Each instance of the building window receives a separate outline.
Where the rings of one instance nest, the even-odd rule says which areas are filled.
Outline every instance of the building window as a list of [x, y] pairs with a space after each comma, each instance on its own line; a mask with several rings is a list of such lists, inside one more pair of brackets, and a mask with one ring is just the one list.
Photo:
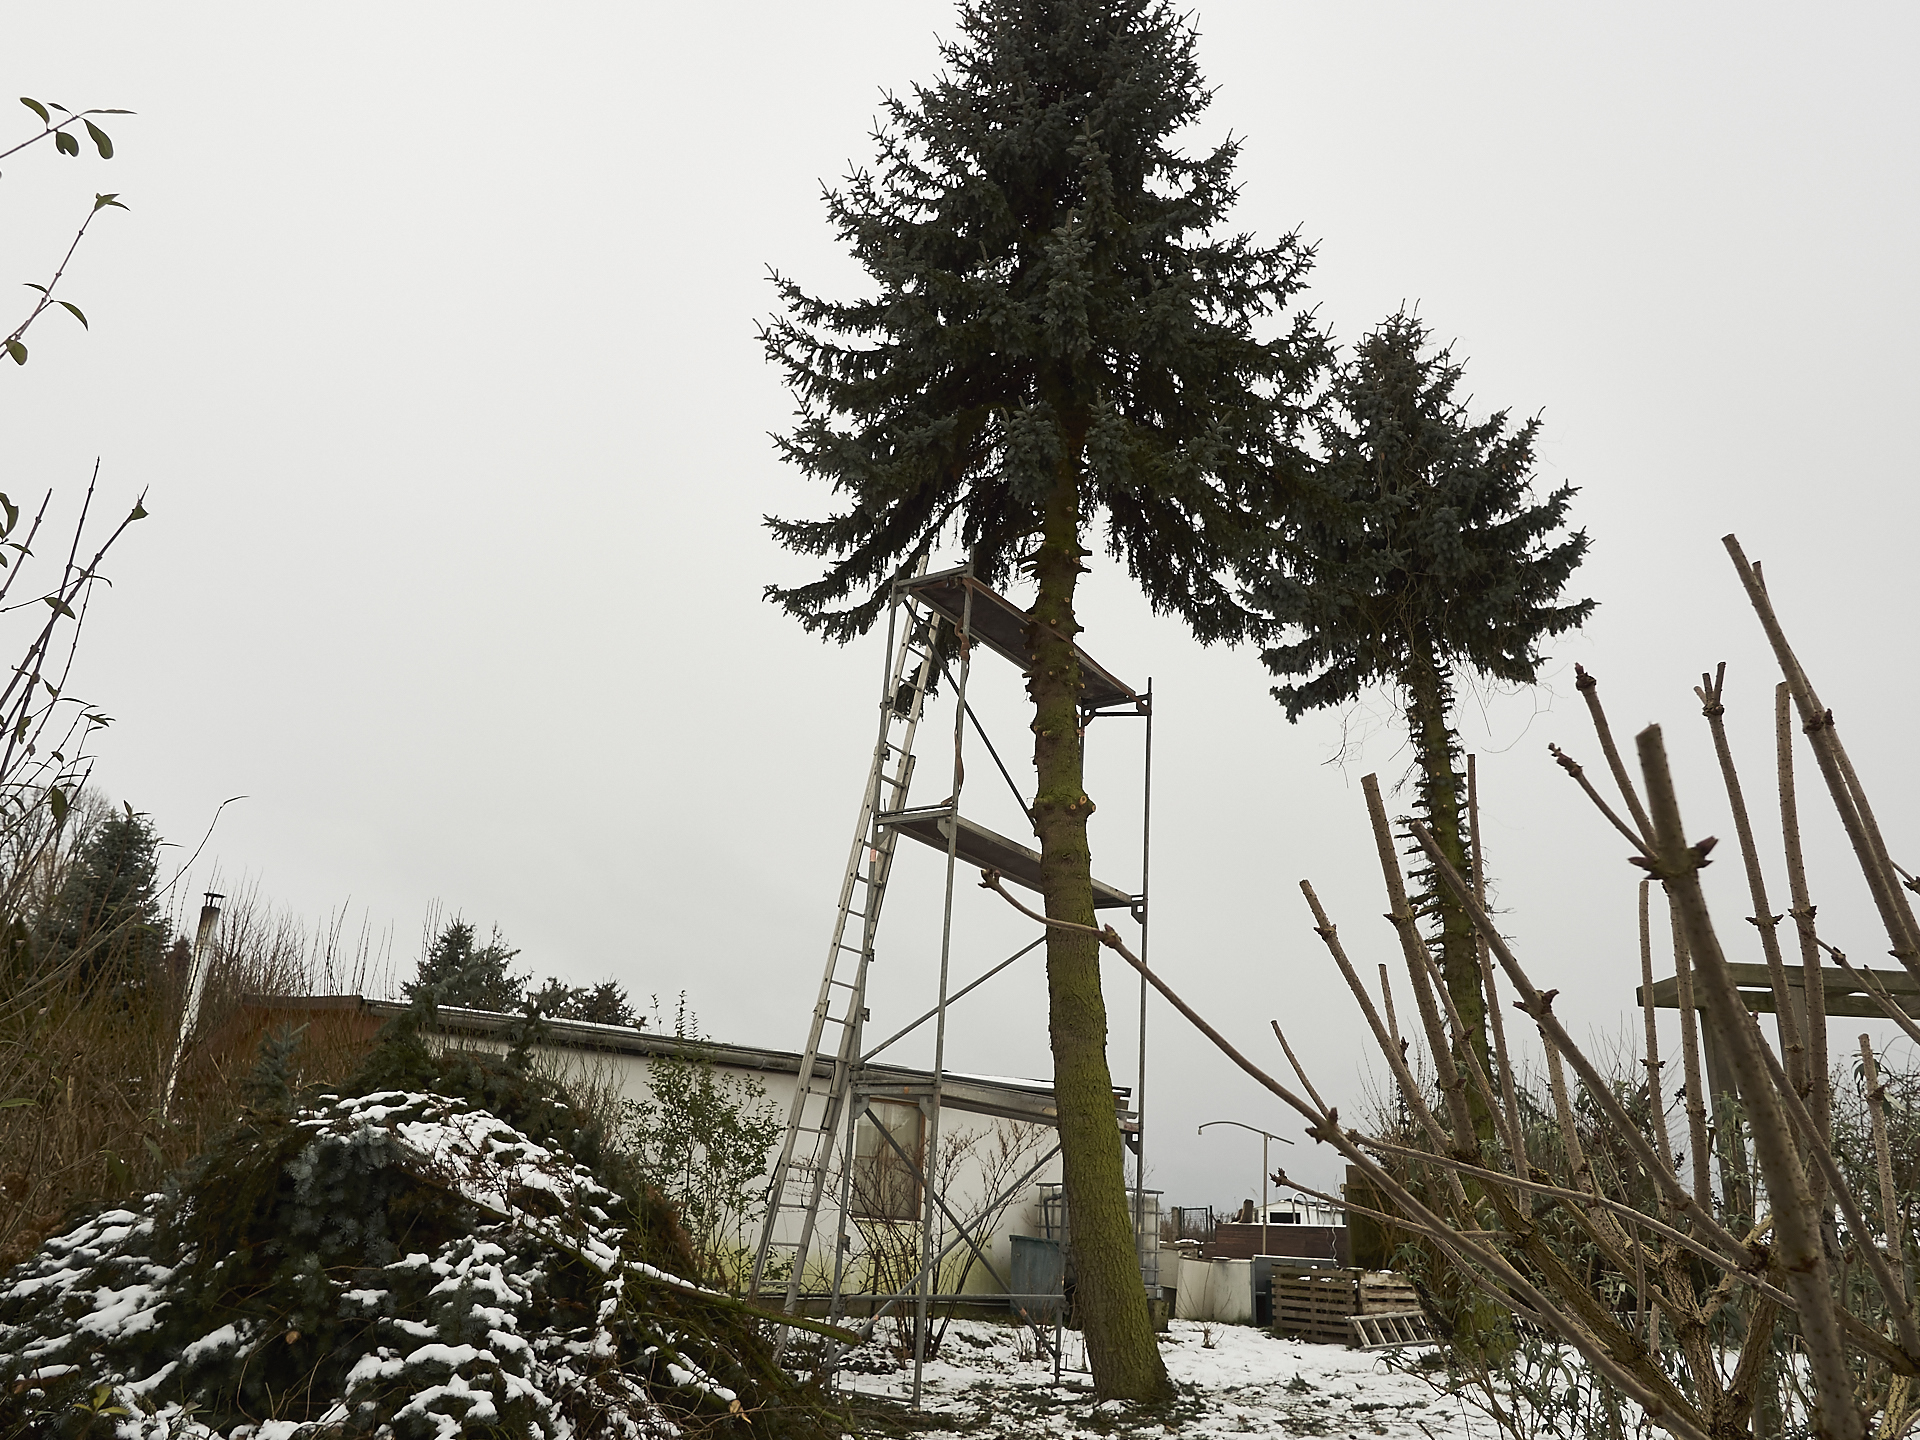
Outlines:
[[[918, 1107], [874, 1103], [858, 1123], [855, 1140], [855, 1158], [852, 1185], [853, 1214], [861, 1219], [918, 1220], [921, 1214], [921, 1194], [913, 1169], [922, 1159], [924, 1118]], [[898, 1152], [882, 1135], [882, 1126], [899, 1148]], [[914, 1159], [911, 1167], [899, 1151]]]

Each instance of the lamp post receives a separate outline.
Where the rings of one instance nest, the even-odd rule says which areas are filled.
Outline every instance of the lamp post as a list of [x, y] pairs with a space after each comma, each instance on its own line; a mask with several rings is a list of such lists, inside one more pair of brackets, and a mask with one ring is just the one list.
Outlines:
[[1294, 1143], [1286, 1137], [1275, 1135], [1245, 1123], [1232, 1120], [1216, 1120], [1199, 1125], [1197, 1133], [1202, 1134], [1211, 1126], [1224, 1124], [1248, 1130], [1261, 1136], [1263, 1140], [1260, 1254], [1268, 1253], [1268, 1188], [1270, 1172], [1269, 1157], [1269, 1144], [1273, 1141], [1289, 1144]]

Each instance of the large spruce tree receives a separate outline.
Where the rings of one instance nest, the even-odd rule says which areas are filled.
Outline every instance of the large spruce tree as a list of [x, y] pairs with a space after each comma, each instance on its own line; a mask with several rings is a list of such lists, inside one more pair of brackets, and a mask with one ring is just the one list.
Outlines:
[[[1207, 107], [1191, 26], [1160, 0], [968, 0], [939, 80], [883, 104], [878, 162], [826, 196], [830, 219], [871, 280], [871, 295], [839, 303], [776, 276], [785, 310], [763, 334], [801, 404], [798, 425], [779, 441], [785, 457], [837, 494], [828, 518], [768, 520], [784, 546], [830, 561], [819, 581], [767, 594], [818, 633], [842, 641], [865, 631], [884, 607], [890, 583], [941, 544], [961, 546], [988, 583], [1031, 577], [1028, 687], [1034, 710], [1036, 793], [1032, 806], [1048, 916], [1087, 925], [1094, 921], [1080, 731], [1075, 588], [1095, 530], [1158, 610], [1182, 616], [1203, 641], [1241, 636], [1248, 618], [1226, 573], [1297, 476], [1294, 438], [1326, 345], [1306, 315], [1277, 319], [1302, 283], [1312, 252], [1293, 235], [1270, 247], [1221, 229], [1233, 198], [1237, 141], [1191, 158], [1171, 141]], [[1094, 940], [1055, 928], [1047, 938], [1051, 1038], [1064, 1170], [1088, 1351], [1100, 1395], [1150, 1400], [1168, 1393], [1139, 1275], [1106, 1052], [1107, 1025]]]
[[[1542, 662], [1539, 642], [1583, 623], [1595, 602], [1555, 603], [1588, 549], [1584, 530], [1552, 538], [1563, 525], [1574, 490], [1563, 485], [1537, 501], [1532, 492], [1538, 419], [1512, 427], [1504, 410], [1474, 424], [1456, 391], [1462, 372], [1447, 349], [1436, 350], [1418, 317], [1402, 311], [1375, 328], [1341, 367], [1315, 419], [1321, 454], [1312, 482], [1276, 526], [1273, 561], [1251, 586], [1250, 597], [1283, 633], [1284, 642], [1262, 651], [1289, 719], [1354, 700], [1366, 687], [1383, 683], [1397, 690], [1413, 748], [1418, 806], [1443, 853], [1463, 876], [1471, 869], [1460, 746], [1453, 719], [1456, 674], [1463, 672], [1513, 684], [1532, 683]], [[1483, 1061], [1486, 1057], [1484, 1002], [1473, 930], [1463, 908], [1428, 874], [1423, 899], [1444, 981]]]

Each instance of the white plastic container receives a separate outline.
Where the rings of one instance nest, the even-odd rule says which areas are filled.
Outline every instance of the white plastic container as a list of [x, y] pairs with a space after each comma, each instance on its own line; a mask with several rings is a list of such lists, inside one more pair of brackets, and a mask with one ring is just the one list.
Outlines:
[[1184, 1256], [1180, 1262], [1177, 1286], [1175, 1316], [1180, 1319], [1238, 1324], [1252, 1323], [1254, 1319], [1253, 1261], [1245, 1259], [1204, 1259]]

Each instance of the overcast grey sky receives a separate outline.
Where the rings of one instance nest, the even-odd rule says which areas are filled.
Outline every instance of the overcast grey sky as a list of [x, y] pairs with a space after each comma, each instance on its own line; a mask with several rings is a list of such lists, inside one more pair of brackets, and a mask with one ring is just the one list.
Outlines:
[[[116, 505], [145, 486], [150, 505], [96, 611], [80, 686], [120, 720], [103, 742], [99, 780], [187, 842], [234, 793], [208, 854], [305, 918], [350, 902], [409, 965], [431, 901], [501, 926], [536, 969], [688, 998], [717, 1037], [796, 1048], [803, 1039], [871, 738], [879, 642], [825, 649], [759, 600], [762, 584], [803, 574], [757, 521], [821, 503], [770, 449], [791, 405], [752, 337], [773, 301], [766, 265], [843, 292], [859, 279], [824, 225], [818, 186], [867, 156], [877, 93], [931, 76], [949, 3], [797, 5], [99, 5], [15, 10], [5, 22], [6, 93], [125, 108], [116, 161], [16, 158], [1, 185], [0, 278], [42, 279], [96, 188], [121, 191], [132, 211], [105, 216], [65, 282], [94, 328], [43, 320], [28, 368], [0, 375], [7, 491], [75, 496], [96, 454]], [[1575, 660], [1599, 674], [1620, 730], [1665, 721], [1691, 829], [1731, 836], [1691, 684], [1727, 659], [1730, 723], [1766, 807], [1772, 670], [1718, 540], [1733, 529], [1757, 558], [1903, 854], [1920, 853], [1910, 816], [1912, 399], [1916, 386], [1915, 12], [1908, 6], [1215, 3], [1195, 10], [1216, 102], [1195, 143], [1246, 136], [1239, 224], [1267, 238], [1297, 227], [1320, 244], [1309, 300], [1344, 340], [1407, 300], [1457, 346], [1479, 405], [1545, 415], [1543, 482], [1571, 481], [1594, 550], [1576, 583], [1602, 605], [1586, 632], [1557, 644], [1539, 690], [1466, 706], [1466, 742], [1481, 754], [1490, 864], [1517, 948], [1595, 1033], [1625, 1034], [1634, 979], [1633, 871], [1545, 754], [1549, 740], [1598, 759], [1570, 681]], [[1394, 955], [1357, 781], [1406, 769], [1386, 702], [1287, 726], [1252, 654], [1199, 650], [1102, 560], [1088, 581], [1085, 645], [1114, 671], [1158, 690], [1154, 959], [1247, 1049], [1278, 1061], [1265, 1022], [1279, 1017], [1331, 1094], [1362, 1106], [1362, 1037], [1294, 887], [1312, 877], [1363, 967]], [[1237, 1199], [1259, 1182], [1252, 1137], [1193, 1128], [1216, 1117], [1299, 1131], [1163, 1009], [1154, 1016], [1152, 1162], [1172, 1204]], [[960, 1069], [1047, 1074], [1038, 966], [966, 1002], [949, 1053]], [[911, 1015], [931, 985], [936, 865], [903, 862], [875, 979], [875, 1025]], [[1096, 872], [1130, 887], [1137, 873], [1137, 778], [1129, 733], [1095, 731]], [[1817, 791], [1816, 896], [1831, 939], [1862, 956], [1884, 949]], [[975, 893], [961, 896], [959, 975], [985, 967], [1026, 933]], [[1017, 676], [982, 664], [973, 695], [1023, 755]], [[1131, 1079], [1131, 980], [1114, 971], [1115, 1068]], [[1745, 932], [1738, 865], [1709, 872], [1728, 934]], [[1287, 1162], [1321, 1180], [1333, 1172], [1304, 1142]]]

